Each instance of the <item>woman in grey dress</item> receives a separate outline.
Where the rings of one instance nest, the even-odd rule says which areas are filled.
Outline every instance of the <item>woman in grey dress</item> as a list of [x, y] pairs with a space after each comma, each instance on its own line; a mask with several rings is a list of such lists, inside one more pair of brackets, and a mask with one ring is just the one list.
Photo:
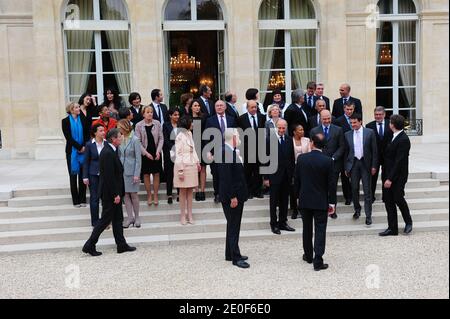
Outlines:
[[140, 140], [133, 134], [132, 126], [128, 120], [124, 119], [124, 120], [119, 121], [117, 126], [124, 137], [124, 141], [119, 148], [119, 156], [124, 168], [125, 198], [124, 198], [126, 210], [129, 217], [124, 221], [123, 226], [125, 228], [129, 228], [132, 224], [137, 228], [141, 228], [141, 221], [139, 215], [139, 206], [140, 206], [138, 194], [140, 186], [140, 177], [142, 160]]

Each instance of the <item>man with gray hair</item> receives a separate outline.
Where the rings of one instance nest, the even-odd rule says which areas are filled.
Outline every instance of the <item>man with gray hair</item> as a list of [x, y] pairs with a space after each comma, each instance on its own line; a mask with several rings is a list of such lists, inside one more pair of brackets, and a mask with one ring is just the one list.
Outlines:
[[309, 127], [308, 120], [311, 115], [308, 110], [304, 106], [304, 92], [302, 89], [298, 89], [292, 92], [292, 103], [287, 109], [284, 117], [288, 124], [288, 132], [291, 137], [295, 127], [299, 124], [304, 128], [305, 133], [305, 137], [309, 137]]

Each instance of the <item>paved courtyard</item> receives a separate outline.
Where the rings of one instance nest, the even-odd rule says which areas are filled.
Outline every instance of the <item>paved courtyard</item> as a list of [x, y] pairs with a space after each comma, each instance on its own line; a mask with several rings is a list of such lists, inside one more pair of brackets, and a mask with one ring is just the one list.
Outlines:
[[328, 237], [326, 260], [330, 265], [330, 270], [317, 273], [308, 265], [301, 261], [301, 239], [281, 239], [242, 242], [241, 251], [250, 256], [251, 269], [242, 270], [223, 260], [223, 243], [151, 247], [139, 247], [138, 252], [127, 255], [118, 255], [111, 249], [104, 251], [104, 256], [96, 259], [75, 251], [0, 256], [0, 298], [179, 298], [183, 299], [196, 298], [273, 298], [280, 299], [325, 298], [449, 298], [449, 232], [418, 233], [409, 237], [401, 236], [394, 238], [382, 239], [376, 236]]

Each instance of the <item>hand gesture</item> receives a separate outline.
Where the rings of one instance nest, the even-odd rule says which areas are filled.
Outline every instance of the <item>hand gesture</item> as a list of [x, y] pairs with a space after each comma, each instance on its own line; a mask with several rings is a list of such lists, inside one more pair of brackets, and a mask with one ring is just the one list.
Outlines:
[[239, 203], [237, 198], [233, 198], [232, 200], [231, 198], [231, 202], [230, 207], [233, 209], [237, 207]]
[[392, 186], [392, 181], [388, 180], [387, 180], [384, 185], [385, 190], [386, 189], [390, 189]]
[[115, 197], [114, 202], [114, 204], [119, 205], [121, 202], [121, 197], [118, 195], [119, 196]]

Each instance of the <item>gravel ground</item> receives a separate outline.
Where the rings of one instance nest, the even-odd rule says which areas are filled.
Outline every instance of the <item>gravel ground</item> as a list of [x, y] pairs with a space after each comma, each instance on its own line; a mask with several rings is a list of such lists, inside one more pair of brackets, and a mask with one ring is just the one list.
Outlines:
[[[319, 298], [449, 298], [449, 232], [418, 233], [410, 237], [400, 236], [396, 238], [382, 239], [376, 236], [328, 237], [325, 261], [330, 264], [330, 269], [318, 273], [313, 271], [312, 267], [301, 261], [301, 239], [250, 241], [240, 243], [242, 252], [249, 255], [251, 266], [250, 270], [241, 270], [222, 259], [224, 248], [222, 243], [156, 247], [140, 247], [136, 253], [118, 256], [113, 249], [105, 250], [103, 256], [96, 259], [85, 256], [76, 251], [41, 253], [8, 256], [0, 255], [0, 298], [178, 298], [182, 299], [199, 298], [263, 298], [290, 299]], [[77, 281], [77, 268], [80, 275]]]

